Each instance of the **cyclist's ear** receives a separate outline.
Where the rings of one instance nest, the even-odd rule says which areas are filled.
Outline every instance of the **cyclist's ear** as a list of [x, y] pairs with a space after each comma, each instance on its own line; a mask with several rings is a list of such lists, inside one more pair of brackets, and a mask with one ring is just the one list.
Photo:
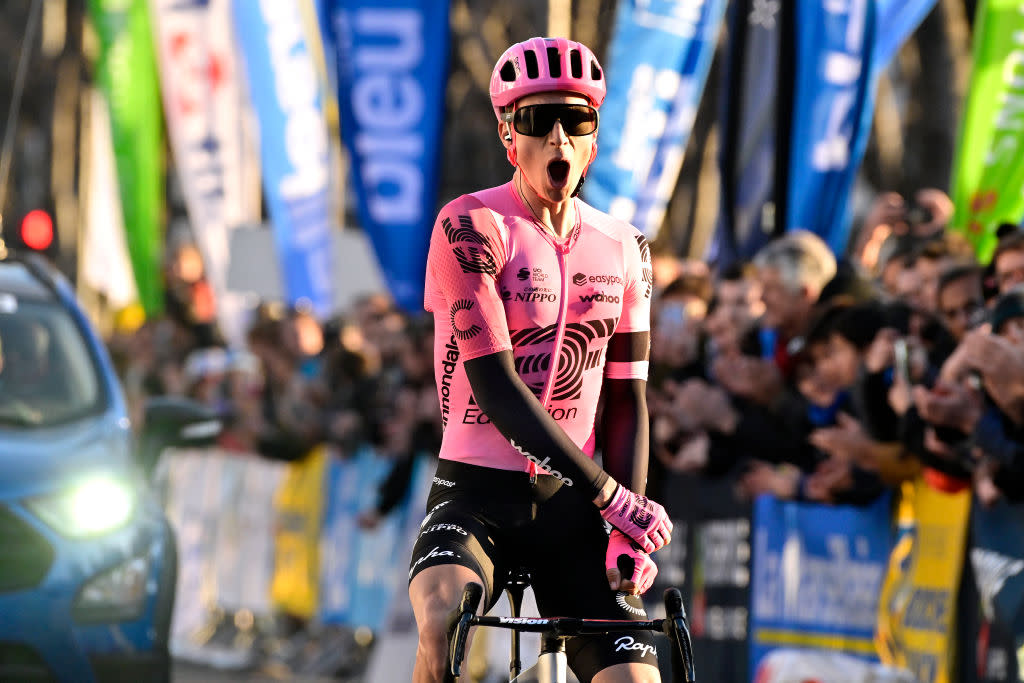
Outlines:
[[598, 148], [598, 144], [596, 140], [596, 134], [595, 138], [592, 144], [592, 148], [590, 158], [587, 163], [587, 168], [595, 160], [597, 153]]

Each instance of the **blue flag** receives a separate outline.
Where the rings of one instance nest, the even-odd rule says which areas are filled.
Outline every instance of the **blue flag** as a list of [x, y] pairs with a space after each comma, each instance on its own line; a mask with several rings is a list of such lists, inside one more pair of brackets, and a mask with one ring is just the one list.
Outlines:
[[838, 255], [845, 251], [851, 224], [850, 197], [854, 181], [865, 151], [873, 117], [878, 75], [935, 2], [931, 0], [845, 0], [834, 2], [798, 2], [794, 18], [796, 30], [795, 81], [786, 206], [786, 229], [809, 229], [824, 239]]
[[318, 315], [325, 316], [333, 312], [331, 241], [328, 207], [328, 141], [320, 84], [308, 46], [300, 9], [296, 3], [235, 0], [234, 16], [254, 108], [259, 120], [263, 182], [288, 302], [309, 304]]
[[724, 266], [739, 260], [749, 260], [773, 235], [773, 215], [762, 210], [773, 199], [775, 188], [777, 120], [777, 88], [780, 30], [779, 6], [775, 5], [755, 5], [749, 0], [740, 0], [730, 5], [728, 19], [730, 39], [723, 72], [719, 119], [721, 124], [719, 162], [721, 185], [718, 223], [708, 259]]
[[666, 0], [620, 1], [606, 68], [609, 93], [601, 109], [599, 140], [602, 150], [589, 171], [583, 192], [587, 203], [633, 224], [653, 240], [661, 224], [669, 198], [673, 192], [717, 41], [726, 3], [722, 0], [682, 2]]
[[335, 46], [342, 136], [349, 152], [361, 223], [372, 243], [386, 281], [397, 304], [408, 311], [422, 310], [426, 260], [438, 193], [444, 100], [449, 46], [449, 3], [432, 0], [331, 0], [330, 29]]

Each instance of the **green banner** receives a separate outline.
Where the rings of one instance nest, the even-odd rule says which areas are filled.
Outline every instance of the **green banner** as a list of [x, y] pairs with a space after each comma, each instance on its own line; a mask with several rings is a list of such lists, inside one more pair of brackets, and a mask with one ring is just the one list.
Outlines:
[[99, 53], [96, 68], [96, 78], [109, 103], [113, 144], [128, 248], [141, 303], [148, 317], [160, 313], [163, 307], [161, 268], [163, 187], [162, 125], [155, 55], [147, 0], [89, 0], [89, 8], [99, 41]]
[[1024, 0], [982, 0], [978, 4], [973, 47], [973, 70], [959, 138], [952, 186], [955, 208], [953, 227], [963, 232], [973, 245], [980, 261], [988, 263], [996, 245], [995, 230], [1001, 222], [1019, 223], [1024, 216], [1024, 77]]

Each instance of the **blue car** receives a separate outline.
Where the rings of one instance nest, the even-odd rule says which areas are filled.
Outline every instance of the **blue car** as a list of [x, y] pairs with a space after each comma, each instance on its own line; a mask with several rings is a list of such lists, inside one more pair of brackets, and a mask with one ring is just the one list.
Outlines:
[[176, 577], [175, 538], [141, 466], [122, 391], [107, 352], [80, 308], [68, 282], [42, 258], [8, 253], [0, 240], [0, 681], [169, 681], [168, 637]]

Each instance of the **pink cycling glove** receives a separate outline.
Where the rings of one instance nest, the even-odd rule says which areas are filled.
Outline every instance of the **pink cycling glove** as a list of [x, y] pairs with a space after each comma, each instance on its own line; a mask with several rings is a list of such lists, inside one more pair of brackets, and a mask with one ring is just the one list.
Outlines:
[[[633, 595], [641, 595], [650, 588], [658, 572], [657, 566], [647, 553], [643, 552], [641, 547], [617, 529], [613, 529], [610, 533], [606, 555], [606, 573], [612, 590], [620, 590], [617, 579], [626, 578], [633, 582]], [[632, 562], [632, 570], [628, 566]], [[624, 566], [620, 567], [620, 561]], [[626, 575], [631, 571], [632, 575]]]
[[667, 544], [670, 540], [673, 525], [663, 506], [618, 484], [616, 489], [608, 505], [599, 511], [603, 519], [640, 545], [645, 552], [652, 553]]

